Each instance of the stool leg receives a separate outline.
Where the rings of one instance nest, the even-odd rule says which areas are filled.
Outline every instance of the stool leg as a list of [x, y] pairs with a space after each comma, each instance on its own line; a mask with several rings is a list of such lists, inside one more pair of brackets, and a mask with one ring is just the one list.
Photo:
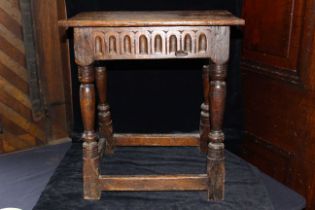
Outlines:
[[99, 131], [100, 135], [99, 146], [99, 151], [101, 156], [103, 155], [104, 151], [104, 149], [106, 154], [112, 154], [114, 145], [113, 138], [113, 134], [112, 121], [111, 117], [110, 108], [107, 102], [107, 72], [106, 68], [104, 66], [100, 67], [96, 67], [95, 69], [96, 75], [96, 83], [98, 94], [99, 103], [98, 105], [98, 109]]
[[209, 95], [210, 107], [210, 118], [211, 130], [209, 134], [209, 138], [210, 142], [208, 146], [208, 152], [207, 171], [209, 180], [208, 191], [208, 198], [212, 200], [223, 200], [224, 198], [225, 167], [224, 162], [224, 134], [222, 130], [223, 117], [225, 104], [226, 88], [226, 81], [225, 83], [227, 65], [212, 64], [210, 67], [210, 90]]
[[200, 151], [204, 153], [207, 153], [208, 149], [208, 135], [210, 131], [210, 127], [209, 110], [209, 67], [208, 65], [204, 65], [202, 69], [203, 90], [204, 100], [201, 106], [200, 121], [199, 132], [200, 130]]
[[94, 70], [93, 66], [79, 66], [79, 79], [81, 83], [80, 88], [80, 98], [81, 112], [84, 128], [84, 132], [82, 136], [83, 142], [83, 189], [84, 199], [95, 200], [100, 199], [101, 192], [98, 179], [99, 173], [99, 157], [98, 150], [97, 137], [94, 129], [95, 113], [95, 105]]

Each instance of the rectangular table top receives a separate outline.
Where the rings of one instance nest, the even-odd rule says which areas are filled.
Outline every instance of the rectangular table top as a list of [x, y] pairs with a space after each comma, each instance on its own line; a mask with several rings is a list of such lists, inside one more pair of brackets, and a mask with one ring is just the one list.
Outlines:
[[199, 11], [113, 11], [91, 12], [86, 12], [80, 13], [69, 19], [65, 20], [60, 20], [58, 25], [69, 27], [101, 27], [136, 26], [197, 26], [209, 26], [240, 25], [244, 25], [245, 21], [243, 19], [233, 16], [230, 12], [226, 11], [208, 10], [203, 10]]

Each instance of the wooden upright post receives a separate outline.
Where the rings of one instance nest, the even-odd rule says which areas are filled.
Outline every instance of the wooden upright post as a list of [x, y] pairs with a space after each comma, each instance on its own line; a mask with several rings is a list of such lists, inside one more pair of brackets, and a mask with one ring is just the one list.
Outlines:
[[209, 138], [210, 142], [208, 146], [208, 154], [207, 171], [209, 180], [208, 191], [208, 198], [212, 200], [224, 200], [224, 186], [225, 176], [224, 153], [224, 134], [222, 130], [223, 117], [225, 104], [226, 90], [226, 81], [225, 83], [227, 65], [212, 64], [210, 68], [210, 87], [211, 91], [209, 92], [210, 110], [210, 118], [211, 130], [209, 134]]
[[99, 147], [99, 151], [102, 157], [104, 151], [105, 149], [105, 153], [110, 154], [113, 152], [114, 143], [113, 140], [113, 132], [110, 108], [107, 101], [107, 71], [105, 67], [103, 66], [99, 66], [95, 68], [96, 76], [96, 82], [99, 102], [98, 107], [99, 130], [100, 136]]
[[95, 75], [93, 65], [87, 66], [79, 66], [79, 79], [81, 83], [80, 88], [80, 100], [82, 120], [83, 120], [84, 132], [82, 136], [83, 142], [83, 183], [84, 199], [95, 200], [100, 199], [101, 191], [98, 180], [99, 174], [99, 155], [98, 150], [97, 137], [94, 129], [95, 119], [95, 92], [94, 83]]
[[200, 121], [200, 125], [199, 129], [200, 133], [200, 149], [203, 153], [207, 153], [208, 149], [208, 139], [209, 139], [208, 135], [210, 131], [210, 127], [209, 110], [209, 65], [204, 65], [202, 69], [202, 73], [203, 89], [204, 100], [201, 106]]

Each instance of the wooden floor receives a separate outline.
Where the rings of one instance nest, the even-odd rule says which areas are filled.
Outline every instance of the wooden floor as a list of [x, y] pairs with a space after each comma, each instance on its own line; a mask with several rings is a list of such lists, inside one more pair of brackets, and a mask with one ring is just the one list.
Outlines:
[[40, 122], [34, 122], [32, 118], [32, 105], [29, 96], [29, 84], [27, 76], [25, 53], [25, 50], [23, 40], [23, 31], [21, 19], [21, 13], [19, 4], [19, 0], [1, 0], [0, 3], [0, 82], [0, 126], [1, 130], [0, 137], [0, 153], [5, 152], [9, 152], [26, 148], [41, 144], [45, 141], [44, 123]]

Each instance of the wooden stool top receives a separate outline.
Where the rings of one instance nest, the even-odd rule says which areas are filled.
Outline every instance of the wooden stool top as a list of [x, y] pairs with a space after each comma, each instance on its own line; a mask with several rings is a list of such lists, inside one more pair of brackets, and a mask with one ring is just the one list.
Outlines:
[[73, 27], [95, 27], [99, 26], [108, 27], [131, 26], [177, 26], [205, 26], [244, 25], [245, 21], [244, 20], [234, 16], [230, 12], [226, 11], [204, 10], [206, 11], [128, 11], [88, 12], [81, 13], [67, 20], [63, 20], [59, 21], [60, 26]]

